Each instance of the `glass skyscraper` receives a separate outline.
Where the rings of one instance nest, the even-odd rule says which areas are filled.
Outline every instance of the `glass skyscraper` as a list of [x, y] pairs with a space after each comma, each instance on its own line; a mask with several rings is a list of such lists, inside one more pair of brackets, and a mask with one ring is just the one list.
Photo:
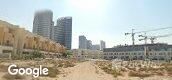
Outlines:
[[62, 17], [57, 20], [57, 24], [58, 25], [54, 26], [54, 40], [59, 43], [63, 45], [68, 49], [71, 49], [72, 35], [72, 17]]
[[53, 39], [53, 35], [52, 32], [53, 34], [53, 29], [54, 25], [53, 27], [54, 24], [52, 20], [53, 18], [53, 12], [50, 10], [40, 10], [42, 11], [37, 11], [34, 16], [33, 27], [33, 33], [37, 34], [49, 39]]

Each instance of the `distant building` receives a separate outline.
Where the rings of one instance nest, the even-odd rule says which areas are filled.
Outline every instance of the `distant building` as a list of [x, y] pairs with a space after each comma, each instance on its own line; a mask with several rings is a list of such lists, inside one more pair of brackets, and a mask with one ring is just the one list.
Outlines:
[[58, 25], [54, 26], [54, 39], [57, 43], [58, 42], [63, 45], [68, 49], [71, 49], [72, 33], [72, 17], [62, 17], [57, 20], [57, 24]]
[[92, 45], [92, 50], [100, 50], [100, 45], [96, 44], [97, 45]]
[[100, 50], [104, 50], [102, 49], [106, 48], [106, 46], [105, 41], [101, 40], [100, 43]]
[[73, 56], [72, 54], [73, 58], [78, 59], [103, 59], [103, 51], [97, 50], [93, 50], [79, 49], [74, 49], [72, 50]]
[[[148, 58], [148, 59], [153, 60], [172, 60], [172, 45], [165, 44], [159, 43], [155, 44], [151, 44], [143, 45], [136, 45], [132, 46], [134, 45], [124, 46], [117, 46], [113, 48], [105, 48], [103, 51], [104, 55], [104, 59], [115, 59], [130, 60], [144, 60]], [[147, 46], [147, 48], [144, 47]]]
[[79, 36], [79, 49], [87, 49], [87, 40], [85, 36], [83, 35], [81, 36]]
[[87, 49], [93, 50], [92, 49], [92, 41], [91, 40], [87, 40]]
[[53, 27], [54, 23], [52, 20], [53, 18], [53, 12], [50, 10], [40, 10], [42, 11], [37, 11], [34, 16], [33, 27], [33, 33], [37, 34], [38, 35], [42, 36], [49, 39], [53, 39], [53, 29], [54, 25]]
[[92, 50], [92, 41], [91, 40], [87, 40], [87, 39], [84, 35], [80, 35], [82, 36], [79, 36], [79, 49], [87, 49]]

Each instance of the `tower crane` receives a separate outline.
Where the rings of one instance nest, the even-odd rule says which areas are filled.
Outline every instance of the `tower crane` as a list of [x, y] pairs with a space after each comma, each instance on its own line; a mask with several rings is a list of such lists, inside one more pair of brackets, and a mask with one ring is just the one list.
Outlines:
[[154, 44], [154, 40], [158, 38], [165, 37], [172, 36], [172, 32], [171, 34], [160, 35], [156, 36], [146, 36], [146, 32], [145, 35], [139, 35], [139, 37], [143, 37], [143, 39], [139, 39], [139, 41], [145, 40], [145, 44], [144, 48], [145, 52], [144, 54], [147, 60], [149, 55], [148, 46], [146, 46], [148, 38], [149, 39], [151, 40], [151, 44]]
[[[125, 35], [131, 35], [132, 39], [132, 45], [135, 45], [135, 36], [134, 38], [135, 34], [142, 33], [144, 33], [154, 31], [162, 30], [172, 28], [172, 27], [164, 27], [166, 28], [161, 28], [149, 30], [146, 31], [134, 32], [134, 30], [133, 28], [131, 33], [125, 33]], [[153, 38], [152, 37], [152, 39], [153, 39]]]
[[172, 36], [172, 33], [163, 35], [153, 36], [147, 36], [139, 35], [139, 37], [145, 37], [143, 39], [139, 39], [139, 41], [144, 40], [145, 40], [146, 43], [147, 39], [150, 39], [152, 45], [153, 43], [154, 45], [154, 40], [157, 40], [155, 39], [165, 37]]
[[133, 28], [131, 33], [125, 33], [125, 35], [127, 35], [131, 34], [132, 40], [132, 45], [135, 45], [135, 38], [134, 37], [135, 33]]

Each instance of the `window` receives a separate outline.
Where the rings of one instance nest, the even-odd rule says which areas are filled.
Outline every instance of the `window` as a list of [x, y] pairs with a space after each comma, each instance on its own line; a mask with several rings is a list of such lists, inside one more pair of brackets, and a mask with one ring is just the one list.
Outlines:
[[168, 52], [168, 55], [170, 55], [170, 52]]
[[152, 55], [152, 53], [149, 54]]
[[26, 44], [24, 42], [24, 48], [26, 48]]
[[141, 55], [141, 53], [137, 54], [140, 55]]
[[162, 55], [166, 55], [165, 51]]
[[157, 55], [157, 53], [154, 53], [154, 55]]
[[11, 53], [13, 51], [9, 50], [4, 50], [1, 52], [6, 53]]
[[124, 55], [124, 53], [121, 54]]
[[121, 53], [118, 53], [118, 55], [121, 55]]
[[159, 53], [159, 55], [162, 55], [162, 53]]
[[7, 46], [10, 46], [9, 40], [7, 40], [6, 43]]

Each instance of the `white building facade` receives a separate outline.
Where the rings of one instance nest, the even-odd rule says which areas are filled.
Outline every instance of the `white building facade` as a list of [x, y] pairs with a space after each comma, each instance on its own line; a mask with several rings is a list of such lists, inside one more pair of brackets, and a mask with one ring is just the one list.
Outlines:
[[115, 59], [130, 60], [142, 60], [146, 59], [155, 60], [172, 60], [172, 45], [162, 44], [151, 44], [147, 45], [148, 49], [145, 53], [144, 46], [146, 45], [142, 45], [128, 46], [121, 46], [113, 48], [105, 48], [103, 52], [104, 56], [104, 59], [110, 59], [108, 60]]
[[101, 40], [100, 43], [100, 50], [104, 50], [102, 49], [106, 48], [106, 46], [105, 41]]
[[92, 50], [80, 49], [74, 49], [72, 50], [73, 58], [78, 59], [103, 59], [103, 51], [96, 50]]

